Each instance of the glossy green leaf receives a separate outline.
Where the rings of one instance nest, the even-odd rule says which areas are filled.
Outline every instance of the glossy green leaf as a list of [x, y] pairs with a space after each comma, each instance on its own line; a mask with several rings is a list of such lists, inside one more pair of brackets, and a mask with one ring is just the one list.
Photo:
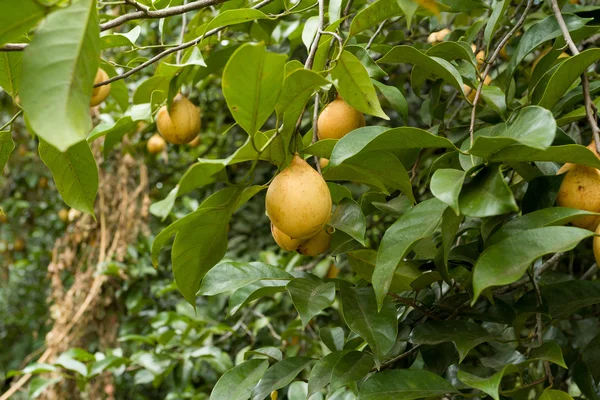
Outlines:
[[238, 312], [243, 306], [254, 300], [267, 296], [271, 296], [276, 293], [284, 292], [289, 279], [262, 279], [244, 286], [234, 291], [229, 300], [229, 305], [228, 316], [231, 316]]
[[582, 353], [582, 358], [589, 370], [595, 381], [600, 381], [600, 334], [598, 334], [589, 342]]
[[[265, 19], [269, 17], [260, 10], [249, 8], [240, 8], [238, 9], [226, 10], [219, 14], [207, 24], [199, 29], [196, 34], [203, 35], [213, 29], [234, 25], [256, 20]], [[201, 29], [202, 32], [198, 31]]]
[[24, 51], [22, 69], [22, 80], [28, 83], [21, 88], [20, 95], [22, 104], [29, 122], [35, 133], [51, 145], [63, 152], [86, 137], [92, 126], [89, 108], [94, 79], [97, 71], [100, 48], [98, 18], [95, 0], [79, 0], [73, 2], [70, 6], [51, 13], [37, 31], [33, 41]]
[[486, 104], [495, 111], [501, 116], [504, 117], [507, 111], [506, 100], [506, 96], [502, 89], [497, 86], [483, 86], [482, 90], [481, 95]]
[[252, 262], [248, 263], [225, 261], [214, 266], [203, 278], [199, 293], [201, 295], [211, 296], [227, 292], [233, 291], [262, 279], [292, 279], [292, 276], [283, 269], [260, 262]]
[[493, 286], [498, 286], [510, 284], [521, 278], [529, 266], [538, 258], [547, 254], [567, 251], [572, 249], [582, 240], [593, 235], [592, 231], [571, 227], [542, 227], [521, 232], [511, 236], [486, 249], [477, 260], [473, 275], [474, 303], [484, 289]]
[[532, 96], [532, 101], [540, 106], [548, 109], [552, 109], [569, 89], [574, 82], [588, 69], [588, 67], [600, 59], [600, 49], [588, 49], [563, 61], [554, 71], [546, 84], [537, 86]]
[[241, 191], [235, 187], [230, 187], [214, 194], [203, 203], [198, 210], [173, 223], [161, 231], [156, 237], [152, 247], [152, 256], [153, 264], [157, 266], [160, 251], [171, 237], [175, 236], [171, 254], [173, 274], [178, 287], [183, 296], [190, 304], [195, 305], [195, 299], [203, 277], [223, 256], [227, 248], [227, 226], [232, 213], [237, 205]]
[[434, 345], [446, 342], [453, 342], [459, 354], [459, 359], [461, 363], [469, 352], [472, 349], [480, 344], [494, 340], [495, 338], [479, 325], [471, 322], [454, 320], [455, 321], [429, 321], [416, 326], [410, 334], [410, 341], [415, 344], [419, 344]]
[[408, 104], [404, 96], [398, 88], [394, 86], [386, 85], [376, 80], [372, 79], [372, 81], [375, 86], [381, 93], [386, 99], [391, 106], [399, 113], [405, 123], [408, 121]]
[[506, 13], [511, 4], [511, 0], [494, 0], [492, 7], [492, 12], [486, 25], [484, 33], [484, 37], [487, 48], [489, 53], [490, 47], [495, 34], [500, 25], [501, 20], [506, 16]]
[[417, 49], [413, 47], [405, 45], [401, 45], [395, 47], [379, 60], [378, 63], [383, 64], [390, 64], [407, 63], [415, 65], [432, 74], [442, 79], [457, 89], [461, 93], [466, 96], [464, 93], [463, 82], [462, 78], [454, 66], [442, 58], [436, 57], [431, 57]]
[[326, 387], [331, 382], [332, 372], [337, 363], [340, 361], [346, 352], [342, 351], [335, 351], [321, 358], [311, 370], [308, 381], [308, 397]]
[[23, 54], [20, 52], [0, 52], [0, 87], [5, 90], [8, 94], [14, 98], [16, 97], [19, 91], [21, 82], [21, 71]]
[[248, 43], [238, 48], [230, 58], [223, 72], [222, 87], [223, 94], [230, 110], [236, 121], [249, 135], [253, 136], [265, 122], [273, 111], [283, 85], [283, 71], [286, 59], [285, 55], [267, 52], [265, 44], [256, 44]]
[[[364, 280], [371, 282], [373, 273], [375, 269], [377, 258], [377, 251], [370, 249], [354, 250], [348, 254], [348, 260], [353, 270]], [[390, 288], [394, 292], [412, 291], [411, 283], [422, 274], [418, 267], [408, 262], [401, 261], [395, 269]]]
[[31, 383], [29, 385], [29, 398], [34, 399], [38, 398], [46, 389], [62, 381], [64, 377], [60, 376], [59, 377], [48, 379], [40, 377], [36, 377], [32, 379]]
[[331, 72], [331, 74], [339, 94], [348, 104], [357, 110], [370, 115], [389, 120], [389, 118], [381, 108], [375, 89], [364, 66], [361, 63], [353, 54], [347, 51], [343, 51], [340, 58]]
[[286, 287], [291, 296], [295, 307], [299, 314], [302, 321], [303, 329], [309, 323], [312, 318], [324, 309], [332, 305], [335, 298], [335, 284], [331, 282], [325, 283], [313, 279], [303, 278], [295, 278], [290, 281]]
[[27, 34], [29, 30], [35, 26], [47, 13], [47, 9], [41, 2], [34, 0], [21, 0], [17, 1], [3, 1], [0, 5], [0, 46], [12, 41], [21, 41], [23, 35]]
[[569, 394], [559, 390], [554, 390], [549, 388], [547, 389], [546, 389], [538, 399], [539, 400], [573, 400], [573, 399]]
[[[565, 315], [569, 315], [584, 307], [600, 303], [600, 282], [596, 281], [587, 281], [575, 280], [573, 281], [568, 281], [555, 284], [546, 285], [541, 288], [542, 297], [552, 317], [557, 318]], [[561, 228], [565, 230], [570, 228]], [[535, 295], [535, 293], [531, 293], [530, 295]]]
[[354, 17], [350, 26], [350, 36], [353, 36], [367, 29], [373, 29], [379, 25], [382, 22], [388, 19], [401, 14], [401, 10], [396, 0], [378, 0], [364, 9], [357, 13], [355, 17]]
[[343, 316], [347, 325], [352, 331], [360, 336], [367, 342], [377, 361], [381, 361], [394, 345], [396, 341], [396, 337], [398, 333], [398, 326], [396, 312], [396, 308], [393, 303], [389, 298], [383, 299], [379, 312], [373, 288], [369, 287], [364, 287], [356, 288], [341, 284], [340, 289]]
[[308, 18], [304, 24], [302, 32], [302, 41], [309, 52], [316, 35], [319, 28], [319, 20], [318, 16], [313, 16]]
[[501, 150], [491, 156], [489, 160], [493, 162], [504, 161], [504, 162], [525, 161], [547, 161], [561, 163], [565, 163], [569, 162], [596, 168], [600, 168], [600, 160], [592, 151], [581, 145], [570, 144], [570, 145], [551, 146], [544, 150], [536, 150], [526, 146], [511, 146]]
[[432, 194], [437, 198], [452, 208], [456, 214], [460, 214], [459, 205], [459, 196], [465, 176], [465, 172], [454, 169], [437, 169], [431, 177], [430, 187]]
[[568, 368], [564, 360], [562, 350], [560, 346], [555, 342], [550, 341], [546, 341], [539, 347], [532, 349], [530, 356], [531, 359], [548, 361], [558, 365], [566, 369]]
[[236, 366], [224, 373], [216, 384], [210, 395], [210, 400], [245, 400], [249, 399], [254, 387], [266, 372], [269, 365], [267, 361], [259, 359], [253, 359]]
[[482, 377], [460, 370], [457, 373], [458, 379], [469, 386], [480, 390], [489, 395], [495, 400], [500, 400], [500, 396], [499, 394], [501, 381], [505, 374], [517, 372], [518, 370], [516, 366], [512, 365], [506, 365], [498, 372], [488, 377]]
[[13, 140], [12, 141], [12, 136], [10, 131], [0, 131], [0, 174], [1, 174], [8, 160], [10, 155], [15, 148], [15, 144]]
[[499, 215], [514, 211], [519, 211], [513, 194], [503, 176], [500, 165], [491, 165], [478, 172], [474, 178], [462, 188], [459, 198], [459, 205], [461, 213], [467, 216], [476, 217], [486, 217]]
[[456, 393], [456, 390], [449, 383], [439, 376], [431, 372], [417, 369], [395, 369], [397, 370], [386, 371], [375, 373], [361, 386], [358, 400], [411, 400], [429, 397], [437, 398], [446, 394]]
[[440, 223], [442, 215], [447, 206], [446, 204], [436, 199], [430, 199], [419, 204], [409, 210], [402, 216], [385, 232], [379, 248], [376, 266], [372, 279], [377, 299], [378, 308], [381, 308], [384, 299], [391, 285], [397, 265], [399, 264], [412, 248], [417, 241], [426, 237], [432, 234]]
[[340, 230], [346, 233], [359, 242], [364, 245], [366, 229], [366, 219], [359, 205], [355, 201], [349, 198], [342, 199], [333, 212], [328, 225]]
[[273, 391], [285, 387], [304, 369], [308, 366], [312, 359], [305, 357], [290, 357], [279, 362], [271, 366], [264, 375], [252, 392], [252, 400], [262, 400]]
[[141, 27], [138, 25], [130, 31], [126, 33], [116, 33], [104, 35], [100, 37], [101, 43], [101, 49], [104, 50], [109, 48], [124, 47], [133, 47], [138, 39], [140, 35], [141, 31]]
[[345, 336], [343, 328], [339, 327], [334, 327], [332, 328], [326, 327], [319, 329], [319, 336], [322, 342], [332, 351], [338, 351], [343, 349], [344, 344], [345, 340]]
[[72, 146], [65, 152], [61, 152], [56, 148], [42, 140], [40, 140], [38, 149], [41, 159], [51, 171], [57, 188], [65, 203], [71, 207], [94, 216], [94, 205], [98, 188], [98, 171], [94, 157], [88, 143], [84, 140]]
[[[569, 124], [583, 119], [587, 117], [586, 111], [584, 105], [581, 106], [572, 111], [559, 117], [557, 120], [557, 126], [561, 127]], [[594, 100], [593, 103], [597, 108], [600, 107], [600, 97]]]
[[338, 388], [352, 383], [365, 377], [371, 370], [374, 366], [374, 358], [369, 354], [358, 351], [352, 351], [343, 355], [343, 356], [334, 367], [331, 376], [331, 390], [334, 391]]

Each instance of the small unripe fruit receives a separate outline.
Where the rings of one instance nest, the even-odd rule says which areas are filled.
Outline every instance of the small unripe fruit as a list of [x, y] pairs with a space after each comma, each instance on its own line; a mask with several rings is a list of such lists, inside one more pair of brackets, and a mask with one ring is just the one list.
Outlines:
[[271, 223], [271, 230], [272, 236], [275, 241], [279, 247], [287, 251], [296, 251], [300, 245], [305, 241], [298, 239], [293, 239], [278, 229]]
[[439, 31], [433, 32], [428, 36], [427, 42], [431, 44], [435, 44], [435, 43], [444, 41], [445, 37], [449, 34], [451, 33], [451, 29], [446, 28]]
[[322, 169], [323, 169], [328, 166], [329, 162], [329, 159], [324, 158], [320, 158], [319, 160], [319, 164], [321, 168]]
[[[465, 84], [466, 85], [463, 85], [467, 99], [469, 102], [473, 103], [476, 93], [476, 89], [473, 89], [469, 86]], [[488, 75], [487, 75], [484, 81], [484, 86], [488, 86], [492, 83], [492, 78]]]
[[185, 97], [179, 94], [173, 100], [170, 111], [164, 106], [159, 110], [156, 120], [158, 130], [165, 140], [173, 144], [182, 144], [191, 142], [199, 133], [201, 126], [201, 117], [199, 108], [192, 103]]
[[59, 219], [64, 223], [68, 223], [69, 221], [69, 217], [68, 215], [69, 213], [67, 209], [61, 209], [58, 214]]
[[[103, 102], [108, 96], [110, 92], [110, 84], [105, 85], [93, 88], [92, 95], [90, 102], [90, 106], [95, 106]], [[109, 79], [108, 75], [103, 69], [99, 68], [95, 77], [94, 81], [94, 85]]]
[[327, 185], [322, 176], [300, 157], [296, 154], [289, 166], [276, 176], [269, 186], [266, 196], [266, 212], [274, 226], [291, 238], [296, 239], [302, 239], [309, 238], [321, 230], [329, 220], [332, 207], [331, 196]]
[[163, 137], [158, 134], [155, 134], [148, 140], [147, 144], [147, 148], [148, 152], [152, 154], [156, 154], [160, 153], [165, 149], [166, 145], [166, 143]]
[[349, 105], [340, 97], [327, 105], [319, 116], [317, 123], [317, 131], [319, 139], [340, 139], [350, 132], [358, 128], [365, 126], [365, 120], [363, 114]]
[[325, 230], [323, 229], [316, 234], [298, 247], [298, 252], [304, 255], [311, 256], [316, 256], [324, 253], [329, 250], [332, 238], [331, 234], [330, 234]]

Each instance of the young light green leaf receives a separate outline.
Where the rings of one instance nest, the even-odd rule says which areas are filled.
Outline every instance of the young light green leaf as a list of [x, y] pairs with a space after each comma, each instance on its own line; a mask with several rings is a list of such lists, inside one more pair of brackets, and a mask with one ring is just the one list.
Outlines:
[[0, 4], [0, 46], [6, 43], [17, 40], [20, 42], [21, 36], [25, 35], [32, 28], [46, 15], [47, 9], [41, 2], [34, 0], [21, 0], [17, 2], [13, 1], [5, 1]]
[[361, 63], [353, 54], [347, 51], [343, 51], [336, 65], [331, 72], [332, 77], [339, 94], [349, 105], [361, 112], [388, 120], [390, 119], [381, 108], [375, 89], [364, 66]]
[[200, 295], [211, 296], [227, 292], [233, 291], [262, 279], [292, 279], [292, 276], [284, 270], [274, 266], [259, 262], [253, 262], [247, 263], [226, 261], [218, 264], [209, 271], [203, 278], [199, 293]]
[[376, 299], [373, 288], [369, 287], [354, 288], [347, 285], [341, 285], [340, 288], [343, 316], [348, 327], [354, 332], [360, 336], [368, 343], [378, 362], [382, 360], [395, 344], [398, 331], [398, 326], [396, 312], [396, 308], [392, 302], [387, 298], [382, 299], [382, 303], [378, 310]]
[[87, 141], [83, 140], [72, 146], [65, 152], [61, 152], [57, 149], [42, 139], [40, 139], [38, 150], [41, 158], [44, 163], [50, 170], [54, 178], [56, 186], [65, 203], [71, 207], [94, 216], [94, 205], [98, 188], [98, 171], [94, 157]]
[[222, 90], [228, 106], [237, 123], [252, 137], [266, 121], [274, 108], [282, 88], [284, 78], [283, 73], [286, 59], [286, 55], [267, 52], [265, 44], [256, 44], [248, 43], [241, 46], [233, 53], [223, 71]]
[[279, 362], [271, 366], [264, 375], [252, 392], [252, 400], [262, 400], [273, 391], [284, 387], [291, 383], [298, 374], [308, 366], [312, 359], [307, 357], [290, 357]]
[[[361, 249], [348, 253], [348, 259], [351, 266], [355, 273], [365, 280], [371, 283], [373, 272], [375, 269], [377, 258], [377, 251], [370, 249]], [[416, 265], [407, 262], [401, 261], [394, 271], [394, 275], [390, 286], [390, 290], [397, 293], [412, 290], [411, 283], [422, 274]]]
[[468, 183], [462, 187], [459, 198], [459, 207], [462, 214], [473, 217], [489, 217], [519, 210], [512, 192], [503, 177], [500, 165], [491, 165], [478, 172], [476, 176]]
[[210, 396], [210, 400], [247, 400], [251, 396], [252, 390], [268, 369], [269, 365], [268, 361], [259, 359], [253, 359], [238, 365], [224, 373], [217, 382]]
[[15, 144], [13, 140], [12, 141], [12, 136], [10, 131], [0, 131], [0, 174], [1, 174], [8, 160], [10, 155], [15, 148]]
[[331, 386], [331, 391], [334, 391], [340, 387], [350, 384], [363, 378], [370, 372], [374, 365], [374, 358], [369, 354], [358, 351], [352, 351], [343, 355], [343, 356], [335, 365], [332, 371], [330, 384]]
[[417, 325], [410, 334], [410, 341], [415, 344], [419, 344], [434, 345], [446, 342], [453, 342], [459, 354], [459, 362], [462, 362], [470, 350], [482, 343], [492, 341], [496, 338], [491, 335], [484, 329], [480, 326], [471, 322], [454, 320], [456, 321], [429, 321], [423, 324]]
[[22, 104], [29, 122], [34, 131], [49, 144], [63, 152], [86, 137], [92, 126], [89, 108], [94, 79], [97, 71], [100, 48], [98, 18], [95, 1], [87, 0], [77, 0], [67, 7], [51, 13], [37, 31], [33, 41], [24, 51], [22, 69], [22, 80], [28, 83], [21, 88], [20, 95]]
[[312, 16], [305, 21], [304, 27], [302, 31], [302, 41], [309, 52], [317, 32], [319, 28], [319, 16]]
[[229, 300], [229, 305], [228, 316], [232, 316], [242, 307], [252, 301], [267, 296], [272, 296], [273, 294], [285, 291], [289, 279], [261, 279], [238, 289], [232, 294]]
[[388, 290], [390, 289], [396, 268], [412, 248], [417, 241], [432, 234], [439, 224], [443, 213], [447, 206], [446, 204], [434, 198], [423, 202], [410, 209], [395, 222], [385, 233], [378, 252], [376, 267], [373, 273], [372, 280], [376, 295], [378, 308], [381, 308], [384, 299], [387, 295]]
[[238, 9], [226, 10], [219, 14], [207, 24], [198, 29], [196, 33], [200, 35], [203, 35], [210, 30], [217, 28], [234, 25], [256, 20], [265, 19], [269, 17], [260, 10], [249, 8], [240, 8]]
[[593, 235], [592, 231], [571, 227], [542, 227], [521, 232], [511, 236], [486, 249], [477, 260], [473, 274], [474, 304], [483, 290], [489, 287], [511, 284], [521, 278], [530, 264], [543, 255], [571, 250], [582, 240]]
[[437, 398], [446, 394], [456, 393], [457, 391], [446, 381], [441, 377], [432, 372], [416, 369], [395, 369], [397, 370], [386, 371], [375, 373], [361, 386], [358, 400], [411, 400], [429, 397]]
[[109, 48], [122, 47], [131, 47], [135, 46], [135, 43], [139, 37], [141, 32], [141, 27], [138, 25], [130, 31], [126, 33], [117, 33], [104, 35], [100, 37], [101, 43], [101, 49], [104, 50]]
[[15, 98], [18, 94], [21, 81], [21, 71], [23, 54], [20, 52], [0, 52], [0, 87], [4, 89], [11, 97]]
[[331, 305], [335, 299], [335, 284], [332, 282], [326, 283], [320, 282], [314, 279], [302, 278], [295, 278], [290, 281], [286, 287], [292, 298], [293, 303], [299, 314], [302, 321], [303, 328], [305, 328], [312, 318], [321, 311]]
[[401, 92], [397, 87], [393, 86], [386, 85], [376, 80], [372, 79], [372, 81], [375, 86], [387, 100], [392, 107], [399, 113], [405, 123], [407, 123], [408, 119], [408, 104], [404, 96]]
[[452, 208], [458, 216], [460, 212], [459, 207], [459, 196], [465, 176], [465, 172], [454, 169], [437, 169], [431, 177], [430, 187], [432, 194], [437, 198]]

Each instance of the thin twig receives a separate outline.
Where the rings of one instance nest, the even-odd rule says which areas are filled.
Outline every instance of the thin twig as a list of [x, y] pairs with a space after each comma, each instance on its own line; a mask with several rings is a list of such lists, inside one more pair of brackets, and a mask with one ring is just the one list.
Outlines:
[[[564, 254], [565, 253], [556, 253], [549, 259], [539, 268], [534, 272], [534, 276], [536, 279], [544, 273], [548, 269], [556, 265], [557, 263]], [[507, 293], [524, 285], [531, 281], [526, 277], [512, 284], [498, 289], [493, 291], [493, 295], [501, 295]]]
[[[588, 121], [589, 121], [597, 151], [600, 155], [600, 131], [598, 127], [596, 112], [590, 94], [589, 81], [585, 70], [581, 76], [586, 114]], [[558, 23], [564, 38], [574, 56], [581, 53], [573, 41], [562, 15], [557, 0], [551, 0], [552, 9], [553, 9], [555, 17]]]
[[[128, 77], [153, 64], [163, 58], [173, 53], [196, 45], [202, 41], [205, 38], [213, 35], [226, 28], [224, 26], [210, 30], [203, 35], [192, 40], [175, 47], [170, 48], [158, 54], [147, 61], [132, 69], [122, 74], [113, 77], [107, 80], [94, 85], [94, 87], [103, 86]], [[259, 9], [272, 2], [274, 0], [264, 0], [251, 8], [255, 9]], [[187, 5], [194, 4], [191, 3]]]
[[473, 106], [469, 131], [471, 146], [473, 145], [474, 137], [474, 131], [477, 105], [487, 76], [488, 76], [494, 62], [502, 49], [510, 39], [520, 28], [523, 24], [533, 4], [533, 0], [528, 0], [527, 5], [520, 18], [513, 28], [506, 34], [497, 46], [490, 59], [486, 61], [487, 65], [480, 79], [473, 102]]
[[4, 130], [5, 128], [9, 126], [21, 115], [23, 111], [21, 110], [19, 110], [8, 122], [1, 127], [0, 126], [0, 131]]
[[545, 382], [546, 378], [546, 376], [544, 376], [544, 377], [540, 379], [525, 385], [522, 385], [516, 388], [506, 391], [500, 391], [500, 393], [504, 396], [508, 396], [508, 395], [521, 390], [533, 387], [541, 383]]
[[[391, 365], [400, 360], [408, 357], [415, 353], [415, 352], [419, 350], [422, 345], [419, 344], [414, 346], [409, 350], [383, 363], [382, 363], [381, 367], [385, 367]], [[377, 371], [377, 368], [373, 368], [372, 371]]]
[[433, 319], [436, 320], [440, 320], [440, 318], [419, 306], [413, 301], [404, 298], [392, 292], [388, 293], [395, 299], [400, 302], [415, 309], [428, 317]]
[[317, 31], [314, 39], [311, 45], [309, 53], [307, 59], [305, 63], [305, 69], [311, 70], [312, 68], [318, 47], [321, 36], [323, 32], [324, 26], [324, 19], [325, 11], [324, 0], [319, 0], [318, 4], [319, 6], [319, 17]]
[[580, 279], [582, 280], [586, 280], [592, 277], [597, 273], [598, 269], [598, 266], [595, 262], [581, 277]]
[[384, 20], [378, 27], [377, 29], [369, 40], [365, 48], [367, 50], [369, 50], [372, 45], [374, 41], [381, 32], [383, 28], [387, 21], [388, 20]]
[[[319, 105], [319, 95], [318, 91], [315, 95], [313, 115], [313, 131], [312, 144], [316, 143], [318, 140], [318, 123]], [[314, 160], [317, 171], [321, 174], [322, 173], [318, 156], [314, 156]]]

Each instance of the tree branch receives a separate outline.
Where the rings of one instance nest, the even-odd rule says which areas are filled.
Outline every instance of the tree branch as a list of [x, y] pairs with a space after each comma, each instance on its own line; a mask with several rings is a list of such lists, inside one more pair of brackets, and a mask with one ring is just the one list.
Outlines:
[[502, 49], [510, 39], [520, 28], [523, 24], [533, 4], [533, 0], [528, 0], [526, 8], [518, 21], [510, 31], [505, 35], [496, 48], [490, 59], [486, 61], [487, 65], [481, 77], [473, 102], [473, 106], [469, 130], [471, 146], [473, 145], [474, 137], [474, 131], [476, 115], [476, 109], [485, 80], [489, 74], [494, 62]]
[[[585, 107], [586, 111], [586, 115], [591, 127], [594, 140], [597, 152], [600, 154], [600, 131], [598, 127], [595, 109], [591, 99], [589, 85], [589, 80], [585, 71], [581, 76]], [[562, 16], [561, 11], [556, 0], [551, 0], [552, 8], [564, 38], [574, 56], [581, 53], [573, 41], [565, 22]]]
[[125, 2], [126, 3], [132, 6], [138, 10], [143, 12], [146, 13], [150, 10], [145, 6], [135, 0], [124, 0]]

